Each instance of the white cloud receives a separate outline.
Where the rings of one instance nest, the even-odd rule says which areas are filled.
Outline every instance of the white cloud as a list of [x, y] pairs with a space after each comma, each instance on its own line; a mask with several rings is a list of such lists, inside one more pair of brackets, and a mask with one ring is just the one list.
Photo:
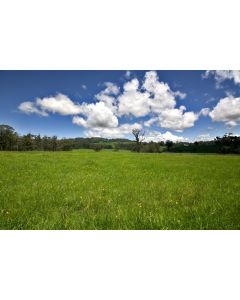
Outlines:
[[207, 78], [211, 76], [213, 76], [214, 77], [216, 81], [217, 87], [219, 87], [223, 81], [228, 80], [233, 80], [235, 84], [240, 84], [240, 71], [238, 70], [208, 70], [210, 71], [206, 71], [203, 75], [203, 78]]
[[187, 96], [186, 93], [183, 93], [179, 91], [175, 91], [177, 92], [173, 92], [173, 94], [175, 97], [179, 97], [181, 99], [187, 98], [185, 97]]
[[193, 112], [183, 112], [186, 108], [182, 106], [178, 109], [167, 109], [162, 112], [159, 117], [159, 123], [162, 128], [166, 128], [174, 130], [180, 132], [187, 128], [193, 127], [195, 122], [198, 118], [198, 114], [197, 114]]
[[88, 87], [84, 84], [81, 85], [82, 89], [86, 90], [87, 88]]
[[200, 112], [199, 113], [199, 117], [200, 115], [207, 116], [208, 116], [210, 111], [210, 109], [208, 108], [202, 108]]
[[116, 105], [116, 95], [118, 95], [119, 91], [119, 87], [114, 84], [110, 82], [106, 82], [105, 84], [106, 88], [102, 91], [96, 95], [95, 96], [98, 101], [101, 101], [105, 103], [107, 107], [111, 109], [111, 110], [115, 112], [117, 108]]
[[156, 71], [150, 71], [146, 72], [142, 88], [143, 92], [139, 89], [139, 82], [136, 78], [124, 84], [124, 93], [118, 97], [119, 105], [118, 112], [120, 116], [125, 115], [129, 115], [131, 114], [136, 117], [142, 117], [151, 113], [153, 115], [149, 120], [144, 122], [144, 126], [149, 127], [158, 120], [158, 125], [161, 127], [181, 131], [187, 128], [194, 126], [194, 122], [198, 119], [198, 115], [193, 112], [182, 112], [186, 109], [183, 106], [179, 109], [175, 108], [176, 104], [175, 96], [179, 97], [182, 99], [187, 95], [179, 91], [175, 92], [172, 91], [167, 83], [160, 82]]
[[102, 91], [106, 94], [111, 95], [109, 94], [117, 95], [119, 92], [119, 87], [111, 82], [106, 82], [104, 83], [106, 87], [104, 91]]
[[81, 114], [85, 116], [86, 120], [81, 117], [77, 116], [73, 117], [73, 122], [74, 124], [82, 126], [86, 128], [92, 128], [97, 127], [102, 128], [106, 127], [107, 128], [117, 127], [118, 125], [118, 121], [117, 117], [113, 114], [112, 110], [108, 107], [107, 107], [105, 103], [101, 101], [95, 104], [87, 104], [85, 103], [81, 105]]
[[[19, 109], [24, 112], [29, 114], [34, 113], [45, 116], [50, 113], [54, 113], [62, 115], [72, 115], [74, 124], [84, 127], [89, 134], [99, 134], [101, 130], [105, 136], [111, 133], [116, 136], [122, 136], [129, 127], [118, 124], [118, 117], [126, 116], [131, 117], [133, 116], [138, 118], [142, 117], [149, 116], [148, 120], [144, 122], [144, 126], [149, 128], [155, 123], [160, 127], [181, 132], [186, 128], [192, 127], [200, 115], [207, 115], [209, 111], [207, 108], [202, 109], [198, 114], [193, 112], [187, 112], [185, 107], [176, 108], [176, 97], [182, 99], [187, 95], [179, 91], [172, 91], [167, 83], [160, 82], [156, 71], [150, 71], [145, 73], [143, 83], [141, 86], [137, 78], [130, 80], [124, 84], [123, 91], [119, 96], [120, 90], [118, 86], [110, 82], [105, 82], [105, 88], [95, 95], [95, 103], [78, 103], [74, 102], [67, 96], [63, 94], [57, 94], [56, 96], [39, 98], [34, 102], [25, 102], [19, 105]], [[131, 76], [130, 70], [125, 76]], [[82, 88], [87, 87], [82, 84]]]
[[227, 127], [230, 129], [237, 126], [239, 124], [235, 121], [229, 121], [227, 122], [226, 123]]
[[225, 122], [228, 126], [232, 127], [237, 125], [240, 121], [240, 97], [238, 98], [234, 98], [233, 96], [229, 96], [220, 100], [217, 104], [209, 114], [209, 115], [215, 123], [216, 122]]
[[126, 124], [128, 123], [118, 126], [120, 127], [112, 128], [96, 128], [88, 129], [85, 131], [85, 135], [88, 137], [94, 137], [113, 138], [125, 138], [129, 137], [132, 133], [132, 130], [136, 128], [139, 129], [143, 128], [142, 127], [141, 124], [137, 123], [131, 124]]
[[60, 93], [55, 96], [41, 98], [37, 98], [35, 102], [24, 102], [19, 105], [19, 110], [28, 114], [35, 113], [44, 116], [48, 115], [48, 113], [57, 113], [61, 115], [76, 115], [80, 113], [81, 111], [81, 106], [79, 103], [75, 103], [67, 96], [63, 94]]
[[151, 118], [148, 120], [144, 122], [144, 126], [149, 127], [150, 127], [160, 119], [158, 117], [154, 117], [152, 118]]
[[119, 87], [114, 84], [110, 82], [103, 83], [107, 87], [94, 97], [100, 102], [94, 103], [89, 103], [91, 104], [85, 103], [81, 104], [81, 110], [79, 114], [84, 116], [85, 118], [78, 116], [73, 117], [73, 123], [77, 125], [82, 126], [89, 129], [92, 128], [113, 128], [118, 126], [118, 120], [115, 114], [117, 108], [116, 105], [116, 100], [115, 96], [119, 93]]
[[[186, 97], [186, 94], [182, 93], [179, 91], [173, 92], [167, 83], [160, 82], [156, 71], [150, 71], [145, 73], [144, 81], [141, 90], [140, 88], [138, 79], [134, 79], [124, 84], [124, 90], [123, 94], [118, 97], [118, 105], [119, 103], [118, 113], [120, 116], [125, 115], [132, 115], [136, 117], [142, 117], [147, 115], [150, 113], [154, 114], [155, 116], [160, 114], [166, 110], [175, 108], [176, 104], [175, 96], [182, 99]], [[150, 120], [145, 122], [146, 126], [149, 126], [154, 119], [154, 118]]]
[[48, 114], [44, 111], [39, 110], [36, 106], [35, 103], [28, 101], [26, 102], [22, 102], [18, 107], [18, 109], [22, 112], [26, 114], [33, 114], [33, 113], [37, 114], [41, 116], [48, 116]]
[[164, 132], [166, 133], [161, 133], [157, 131], [148, 131], [147, 133], [146, 131], [144, 138], [144, 142], [152, 142], [150, 141], [156, 142], [160, 142], [162, 141], [167, 142], [165, 141], [170, 140], [174, 142], [179, 142], [188, 141], [184, 137], [175, 135], [168, 131]]
[[152, 112], [159, 113], [166, 109], [170, 109], [175, 107], [176, 103], [175, 99], [174, 94], [167, 83], [159, 82], [157, 74], [158, 73], [154, 71], [150, 71], [145, 73], [145, 79], [143, 85], [144, 89], [151, 95], [151, 99], [149, 100], [149, 104], [151, 108]]
[[195, 141], [210, 141], [215, 139], [209, 135], [211, 134], [201, 134], [203, 135], [198, 135], [195, 139]]
[[76, 105], [68, 96], [67, 96], [63, 94], [58, 94], [54, 97], [45, 97], [41, 99], [39, 97], [36, 101], [36, 106], [38, 106], [41, 111], [46, 112], [57, 113], [61, 115], [75, 115], [80, 113], [81, 111], [81, 105], [77, 103]]
[[132, 80], [124, 84], [124, 92], [118, 98], [118, 112], [119, 116], [125, 115], [129, 115], [131, 114], [136, 117], [142, 117], [147, 115], [150, 111], [149, 100], [149, 96], [150, 96], [148, 92], [142, 92], [138, 91], [139, 85], [139, 81], [136, 79], [132, 79]]
[[87, 121], [83, 118], [78, 116], [74, 116], [72, 120], [72, 123], [77, 125], [79, 126], [86, 127], [84, 128], [88, 127]]
[[[165, 128], [172, 129], [176, 131], [182, 131], [186, 128], [193, 127], [195, 122], [198, 118], [198, 115], [193, 112], [183, 112], [187, 109], [183, 106], [178, 109], [176, 106], [176, 102], [175, 98], [176, 96], [182, 99], [186, 97], [186, 94], [179, 91], [173, 92], [170, 88], [168, 84], [163, 82], [159, 82], [159, 79], [156, 71], [149, 71], [151, 72], [146, 72], [143, 87], [150, 93], [151, 97], [150, 101], [151, 111], [158, 114], [159, 123], [158, 121], [159, 127]], [[146, 126], [151, 125], [156, 121], [155, 117], [145, 122]]]
[[[118, 127], [118, 120], [111, 109], [106, 102], [102, 101], [95, 103], [88, 104], [84, 103], [80, 104], [79, 103], [75, 103], [69, 98], [65, 95], [61, 94], [58, 94], [54, 97], [46, 97], [41, 99], [39, 98], [34, 102], [24, 102], [20, 104], [19, 109], [23, 112], [29, 114], [34, 113], [45, 116], [49, 113], [57, 113], [61, 115], [76, 115], [73, 119], [73, 123], [87, 128], [94, 127]], [[107, 84], [107, 93], [115, 93], [117, 92], [116, 88], [109, 84]], [[86, 119], [79, 116], [80, 115], [84, 116]]]

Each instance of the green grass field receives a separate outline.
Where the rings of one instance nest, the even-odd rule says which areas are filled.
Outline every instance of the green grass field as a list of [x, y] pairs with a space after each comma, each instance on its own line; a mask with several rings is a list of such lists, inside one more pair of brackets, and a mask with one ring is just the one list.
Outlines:
[[22, 153], [10, 152], [0, 153], [0, 229], [7, 229], [240, 229], [240, 156], [173, 154], [148, 154], [140, 153], [103, 151], [98, 153], [91, 151], [74, 151], [72, 152], [34, 152]]

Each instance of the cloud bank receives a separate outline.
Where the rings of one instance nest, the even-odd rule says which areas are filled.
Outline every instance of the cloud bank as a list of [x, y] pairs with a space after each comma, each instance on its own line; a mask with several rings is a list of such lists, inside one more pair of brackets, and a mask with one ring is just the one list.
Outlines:
[[[200, 116], [209, 116], [215, 119], [216, 111], [210, 113], [208, 108], [204, 108], [199, 112], [188, 111], [184, 105], [177, 106], [177, 101], [185, 98], [186, 94], [181, 91], [173, 91], [167, 83], [159, 80], [157, 72], [153, 71], [146, 72], [144, 77], [141, 82], [136, 78], [129, 79], [134, 76], [128, 70], [125, 75], [125, 82], [121, 88], [115, 84], [110, 82], [106, 82], [103, 89], [95, 95], [92, 102], [83, 102], [81, 103], [75, 102], [66, 95], [60, 93], [54, 96], [38, 98], [34, 101], [27, 101], [20, 104], [19, 109], [22, 113], [31, 114], [35, 114], [45, 117], [51, 114], [58, 114], [64, 116], [72, 116], [72, 123], [85, 129], [85, 136], [120, 137], [125, 137], [130, 134], [133, 128], [151, 128], [152, 126], [168, 130], [179, 132], [183, 132], [185, 129], [193, 127]], [[172, 140], [183, 139], [174, 135], [167, 131], [163, 134], [158, 131], [153, 131], [155, 139], [161, 139], [166, 137]], [[122, 120], [129, 120], [125, 124]]]

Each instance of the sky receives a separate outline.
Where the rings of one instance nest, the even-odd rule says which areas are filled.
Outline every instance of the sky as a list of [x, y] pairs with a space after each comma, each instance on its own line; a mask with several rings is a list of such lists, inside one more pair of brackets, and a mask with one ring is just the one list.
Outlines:
[[91, 137], [120, 138], [132, 138], [131, 130], [137, 128], [143, 131], [146, 141], [164, 141], [168, 140], [181, 141], [209, 140], [215, 137], [229, 132], [240, 135], [240, 71], [164, 71], [148, 70], [140, 71], [122, 70], [120, 71], [0, 71], [0, 124], [7, 124], [13, 127], [20, 135], [28, 133], [62, 137]]

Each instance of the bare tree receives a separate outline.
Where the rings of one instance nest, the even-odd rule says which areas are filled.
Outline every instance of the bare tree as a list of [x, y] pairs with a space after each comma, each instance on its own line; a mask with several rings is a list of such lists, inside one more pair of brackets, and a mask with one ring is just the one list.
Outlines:
[[140, 152], [141, 144], [143, 142], [144, 138], [144, 132], [143, 132], [139, 129], [136, 128], [132, 130], [132, 134], [134, 135], [136, 143], [136, 151], [139, 152]]

